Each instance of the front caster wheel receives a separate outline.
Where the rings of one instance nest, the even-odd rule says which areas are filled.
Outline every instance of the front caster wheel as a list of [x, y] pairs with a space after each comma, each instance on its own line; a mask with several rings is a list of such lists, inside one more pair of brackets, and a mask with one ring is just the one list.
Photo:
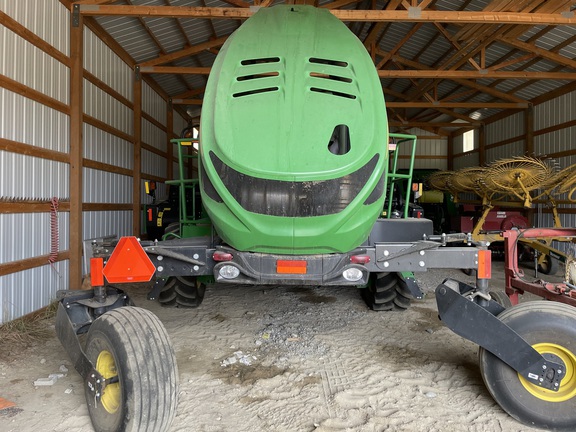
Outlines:
[[484, 381], [491, 395], [501, 407], [513, 417], [526, 425], [558, 431], [574, 431], [576, 427], [576, 411], [574, 407], [576, 403], [576, 308], [564, 304], [542, 301], [535, 301], [521, 304], [504, 311], [497, 317], [525, 339], [532, 347], [546, 358], [560, 360], [564, 365], [564, 377], [560, 383], [560, 390], [556, 392], [544, 389], [528, 382], [514, 370], [491, 353], [481, 348], [479, 353], [480, 369]]
[[85, 391], [89, 414], [95, 431], [167, 431], [174, 417], [178, 393], [178, 371], [174, 352], [166, 331], [159, 319], [149, 311], [134, 307], [122, 307], [110, 311], [95, 320], [88, 333], [85, 353], [97, 371], [108, 383], [101, 392], [95, 391], [90, 376], [86, 380]]

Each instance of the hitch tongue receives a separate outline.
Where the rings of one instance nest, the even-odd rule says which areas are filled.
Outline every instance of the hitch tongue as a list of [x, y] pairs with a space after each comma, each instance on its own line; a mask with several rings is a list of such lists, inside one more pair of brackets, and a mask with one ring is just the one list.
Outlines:
[[486, 300], [482, 294], [474, 295], [476, 288], [459, 281], [447, 279], [436, 288], [436, 298], [440, 318], [446, 326], [460, 336], [473, 342], [490, 352], [512, 368], [528, 381], [533, 384], [551, 391], [559, 391], [565, 368], [563, 361], [557, 356], [550, 354], [541, 355], [524, 339], [510, 327], [496, 317], [505, 309], [493, 300]]

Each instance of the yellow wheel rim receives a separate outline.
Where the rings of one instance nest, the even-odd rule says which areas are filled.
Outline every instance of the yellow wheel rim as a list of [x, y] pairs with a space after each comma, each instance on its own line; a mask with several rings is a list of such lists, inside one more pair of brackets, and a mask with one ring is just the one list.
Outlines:
[[520, 381], [526, 390], [534, 396], [542, 400], [550, 402], [564, 402], [576, 396], [576, 356], [568, 349], [558, 345], [550, 343], [540, 343], [532, 346], [539, 354], [552, 354], [560, 358], [565, 365], [563, 372], [563, 377], [560, 383], [560, 390], [556, 392], [542, 388], [529, 382], [523, 377], [518, 374]]
[[[107, 385], [101, 395], [101, 403], [107, 412], [111, 414], [117, 412], [120, 406], [121, 398], [121, 391], [119, 383], [113, 383]], [[103, 350], [98, 356], [96, 364], [96, 370], [107, 380], [118, 375], [116, 366], [113, 355], [109, 351]]]

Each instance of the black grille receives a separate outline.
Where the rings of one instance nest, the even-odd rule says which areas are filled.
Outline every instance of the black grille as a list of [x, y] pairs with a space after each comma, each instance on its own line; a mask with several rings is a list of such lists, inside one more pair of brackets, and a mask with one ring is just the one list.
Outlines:
[[360, 192], [373, 173], [379, 159], [379, 154], [374, 155], [370, 161], [357, 171], [339, 178], [329, 180], [296, 182], [265, 179], [255, 177], [241, 173], [228, 166], [210, 151], [210, 158], [221, 180], [234, 199], [246, 210], [250, 212], [274, 216], [291, 217], [308, 217], [328, 215], [338, 213], [345, 209]]

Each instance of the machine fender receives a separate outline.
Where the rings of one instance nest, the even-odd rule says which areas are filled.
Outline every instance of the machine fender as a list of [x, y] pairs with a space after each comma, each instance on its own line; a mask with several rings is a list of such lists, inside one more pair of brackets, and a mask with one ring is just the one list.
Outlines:
[[85, 379], [90, 375], [97, 374], [93, 365], [87, 357], [83, 350], [77, 335], [87, 332], [90, 326], [97, 317], [110, 310], [132, 304], [131, 300], [121, 290], [108, 287], [106, 291], [106, 296], [105, 300], [99, 300], [95, 295], [94, 290], [78, 291], [61, 291], [57, 293], [60, 298], [57, 312], [55, 326], [57, 336], [68, 354], [78, 373]]
[[411, 293], [413, 297], [417, 299], [421, 299], [424, 297], [424, 293], [421, 290], [412, 272], [400, 272], [397, 274], [399, 283], [401, 285]]
[[515, 370], [531, 383], [553, 391], [559, 391], [562, 375], [557, 372], [565, 369], [563, 364], [546, 359], [513, 330], [496, 317], [504, 309], [494, 301], [482, 299], [481, 303], [487, 303], [485, 308], [473, 300], [484, 295], [476, 292], [475, 288], [458, 281], [447, 279], [436, 288], [436, 297], [440, 319], [455, 333], [477, 344], [490, 352]]

